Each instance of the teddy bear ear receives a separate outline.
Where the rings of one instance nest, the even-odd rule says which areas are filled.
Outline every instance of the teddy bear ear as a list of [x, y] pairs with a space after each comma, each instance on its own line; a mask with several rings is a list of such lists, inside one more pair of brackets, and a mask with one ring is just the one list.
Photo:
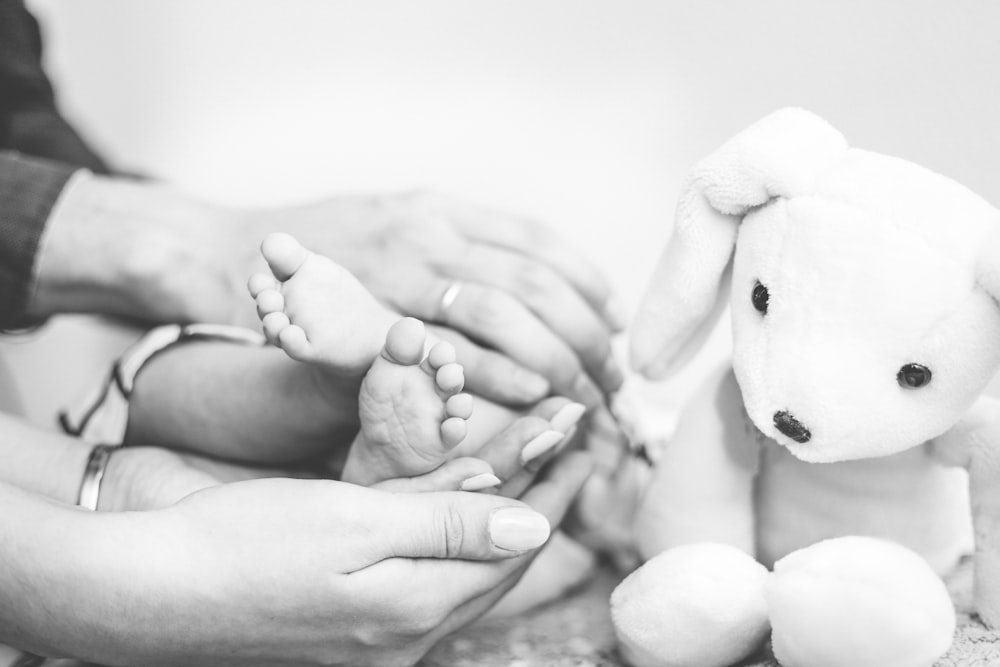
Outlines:
[[656, 267], [631, 330], [630, 353], [632, 367], [650, 379], [663, 378], [694, 353], [711, 330], [724, 302], [720, 293], [736, 241], [739, 223], [748, 211], [776, 197], [788, 197], [810, 193], [818, 176], [848, 149], [844, 137], [818, 116], [797, 108], [780, 109], [743, 131], [695, 166], [680, 197], [673, 234]]
[[725, 305], [722, 287], [737, 235], [738, 221], [713, 209], [694, 187], [688, 186], [678, 207], [677, 222], [672, 236], [655, 267], [630, 332], [630, 358], [633, 368], [649, 378], [663, 378], [697, 352], [705, 338], [709, 335]]

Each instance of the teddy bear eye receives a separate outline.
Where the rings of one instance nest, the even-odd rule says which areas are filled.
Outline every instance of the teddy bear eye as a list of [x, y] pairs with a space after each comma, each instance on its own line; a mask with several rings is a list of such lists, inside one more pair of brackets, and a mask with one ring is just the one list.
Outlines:
[[931, 370], [926, 367], [919, 364], [907, 364], [902, 366], [897, 374], [897, 380], [900, 386], [907, 389], [914, 389], [922, 387], [928, 384], [931, 380], [932, 375]]
[[751, 300], [754, 308], [762, 314], [766, 314], [768, 306], [769, 297], [769, 293], [766, 287], [757, 281], [754, 286], [752, 293]]

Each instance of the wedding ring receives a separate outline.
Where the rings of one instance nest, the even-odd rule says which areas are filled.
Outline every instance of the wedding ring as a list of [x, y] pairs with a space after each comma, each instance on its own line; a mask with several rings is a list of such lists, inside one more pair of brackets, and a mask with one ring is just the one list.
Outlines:
[[447, 322], [447, 316], [450, 309], [453, 305], [462, 289], [463, 285], [462, 281], [455, 281], [450, 284], [441, 297], [439, 311], [439, 319], [443, 322]]

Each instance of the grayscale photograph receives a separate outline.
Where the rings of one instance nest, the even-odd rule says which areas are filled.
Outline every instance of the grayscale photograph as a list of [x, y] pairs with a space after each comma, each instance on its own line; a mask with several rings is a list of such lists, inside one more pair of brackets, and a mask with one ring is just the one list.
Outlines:
[[967, 0], [0, 0], [0, 667], [1000, 667], [1000, 1]]

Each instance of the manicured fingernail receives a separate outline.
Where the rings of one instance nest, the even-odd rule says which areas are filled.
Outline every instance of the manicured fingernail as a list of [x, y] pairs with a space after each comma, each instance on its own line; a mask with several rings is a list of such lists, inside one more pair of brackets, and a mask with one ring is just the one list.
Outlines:
[[541, 456], [557, 445], [564, 437], [564, 432], [552, 430], [547, 430], [534, 438], [523, 447], [521, 451], [521, 463], [524, 465]]
[[497, 509], [491, 516], [489, 526], [490, 538], [495, 547], [511, 551], [524, 551], [536, 548], [544, 544], [550, 535], [550, 525], [544, 516], [528, 508], [514, 507]]
[[560, 409], [550, 420], [550, 425], [552, 429], [563, 433], [567, 433], [571, 427], [577, 424], [587, 409], [585, 405], [579, 403], [571, 402]]
[[514, 375], [514, 383], [522, 397], [526, 400], [536, 400], [548, 394], [550, 386], [547, 380], [543, 377], [537, 374], [523, 369], [518, 369]]
[[502, 480], [490, 473], [483, 473], [469, 478], [463, 481], [460, 486], [460, 490], [465, 491], [478, 491], [500, 485]]
[[608, 322], [615, 331], [622, 331], [627, 327], [628, 321], [627, 313], [623, 303], [617, 297], [613, 296], [605, 302], [605, 315]]

